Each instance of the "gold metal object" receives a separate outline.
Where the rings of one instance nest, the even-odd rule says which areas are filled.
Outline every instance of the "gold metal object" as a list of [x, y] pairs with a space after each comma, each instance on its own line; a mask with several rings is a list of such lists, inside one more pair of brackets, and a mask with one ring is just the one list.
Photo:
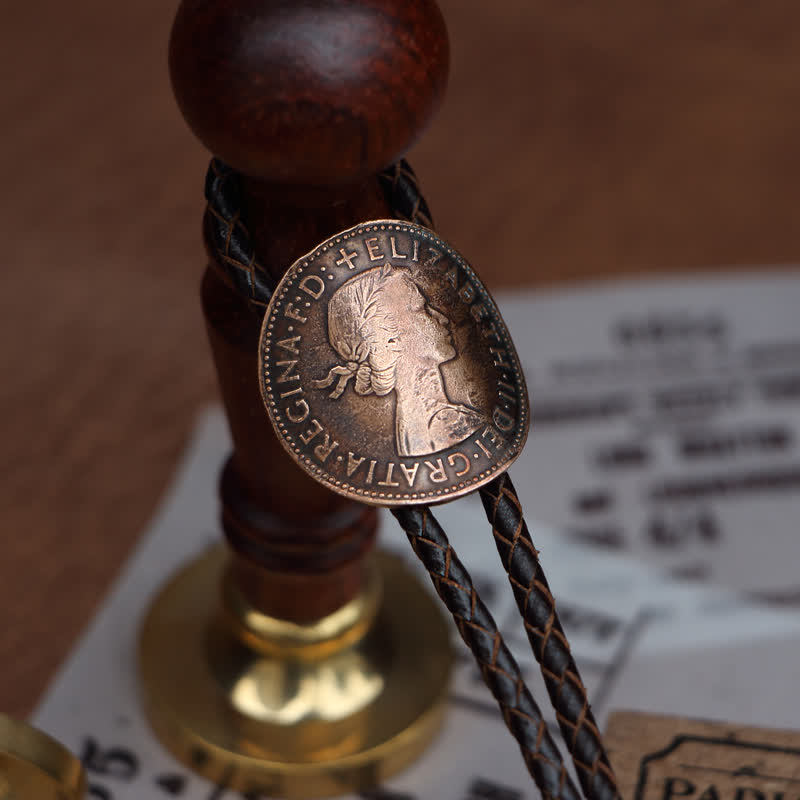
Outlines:
[[159, 738], [175, 756], [200, 773], [235, 790], [285, 797], [309, 797], [341, 794], [375, 785], [408, 764], [423, 751], [439, 726], [446, 697], [451, 661], [449, 630], [435, 600], [424, 591], [398, 558], [379, 553], [374, 575], [364, 596], [314, 626], [300, 626], [264, 617], [249, 609], [226, 577], [226, 552], [220, 548], [211, 550], [176, 574], [157, 596], [143, 625], [139, 651], [139, 665], [146, 712]]
[[520, 453], [529, 431], [528, 393], [513, 342], [493, 300], [469, 264], [453, 248], [426, 227], [395, 220], [377, 220], [337, 233], [291, 266], [275, 290], [263, 322], [259, 351], [259, 378], [262, 396], [279, 440], [298, 465], [327, 488], [363, 503], [392, 506], [439, 502], [470, 493], [504, 472]]
[[228, 616], [228, 621], [235, 630], [235, 635], [247, 643], [252, 649], [265, 655], [273, 655], [284, 659], [316, 660], [341, 650], [363, 638], [373, 622], [380, 605], [382, 594], [382, 584], [377, 569], [371, 569], [364, 592], [333, 613], [313, 623], [303, 625], [268, 616], [249, 606], [237, 587], [232, 573], [227, 573], [223, 579], [223, 607]]
[[8, 716], [0, 713], [0, 800], [83, 800], [86, 790], [86, 778], [80, 761], [58, 742], [40, 731], [24, 723], [16, 721]]

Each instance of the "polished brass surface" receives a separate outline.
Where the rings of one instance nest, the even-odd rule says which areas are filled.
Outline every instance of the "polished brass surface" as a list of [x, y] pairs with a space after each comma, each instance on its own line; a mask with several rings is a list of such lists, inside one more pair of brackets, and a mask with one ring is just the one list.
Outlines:
[[426, 227], [395, 220], [377, 220], [338, 233], [292, 264], [275, 290], [264, 319], [259, 350], [259, 377], [262, 396], [278, 437], [286, 450], [304, 470], [331, 490], [369, 504], [393, 506], [437, 502], [467, 494], [503, 473], [519, 454], [527, 437], [529, 422], [527, 391], [516, 351], [495, 303], [469, 264], [452, 247]]
[[[438, 728], [444, 707], [451, 662], [448, 628], [434, 599], [426, 593], [398, 559], [381, 553], [376, 557], [376, 572], [383, 589], [378, 593], [376, 577], [358, 604], [359, 618], [353, 618], [353, 609], [320, 622], [318, 626], [292, 626], [281, 630], [288, 649], [279, 658], [275, 644], [253, 647], [257, 623], [244, 634], [242, 622], [233, 623], [230, 588], [226, 583], [226, 554], [221, 548], [209, 551], [174, 576], [155, 599], [143, 626], [139, 651], [139, 667], [146, 712], [159, 738], [175, 756], [200, 773], [235, 790], [285, 797], [309, 797], [342, 794], [373, 785], [405, 766], [421, 753]], [[372, 622], [361, 637], [353, 640], [352, 631], [371, 616]], [[223, 611], [220, 595], [225, 592], [227, 611]], [[306, 629], [291, 642], [296, 627]]]
[[86, 777], [79, 760], [57, 741], [34, 728], [0, 713], [0, 800], [83, 800], [86, 790]]
[[265, 655], [275, 655], [284, 660], [290, 657], [305, 660], [316, 660], [327, 656], [362, 638], [370, 627], [379, 609], [382, 593], [382, 585], [379, 571], [373, 563], [368, 576], [364, 592], [333, 613], [313, 623], [300, 624], [266, 615], [251, 607], [237, 587], [233, 572], [227, 571], [223, 579], [223, 607], [228, 615], [228, 621], [235, 631], [235, 636], [245, 641], [249, 647]]

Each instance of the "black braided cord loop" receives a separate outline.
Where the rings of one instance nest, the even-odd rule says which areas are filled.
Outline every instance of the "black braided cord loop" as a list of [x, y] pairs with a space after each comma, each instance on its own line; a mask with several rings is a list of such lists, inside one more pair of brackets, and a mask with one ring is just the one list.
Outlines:
[[210, 163], [205, 180], [205, 193], [207, 204], [203, 220], [204, 240], [211, 264], [219, 276], [231, 287], [249, 300], [263, 317], [276, 284], [274, 280], [258, 261], [247, 229], [241, 218], [243, 200], [240, 176], [237, 172], [215, 157]]
[[575, 765], [578, 777], [586, 797], [595, 800], [614, 800], [621, 796], [583, 685], [557, 614], [554, 601], [524, 519], [521, 504], [508, 475], [503, 474], [481, 489], [480, 494], [503, 565], [507, 573], [534, 654], [541, 667], [542, 674], [565, 742]]
[[[210, 161], [205, 183], [205, 195], [207, 202], [203, 223], [204, 239], [212, 267], [226, 283], [248, 299], [263, 317], [276, 283], [258, 260], [248, 231], [241, 217], [243, 199], [240, 174], [217, 158]], [[415, 174], [407, 161], [403, 160], [379, 174], [379, 181], [395, 217], [431, 228], [433, 227], [430, 211], [420, 192]]]
[[439, 596], [452, 615], [461, 637], [474, 656], [484, 681], [497, 702], [506, 725], [518, 743], [525, 763], [537, 786], [546, 800], [572, 800], [581, 797], [566, 770], [559, 751], [548, 731], [540, 710], [523, 680], [519, 666], [505, 644], [489, 611], [476, 592], [469, 573], [458, 558], [447, 537], [427, 506], [395, 507], [392, 512], [406, 533], [412, 548], [425, 566]]

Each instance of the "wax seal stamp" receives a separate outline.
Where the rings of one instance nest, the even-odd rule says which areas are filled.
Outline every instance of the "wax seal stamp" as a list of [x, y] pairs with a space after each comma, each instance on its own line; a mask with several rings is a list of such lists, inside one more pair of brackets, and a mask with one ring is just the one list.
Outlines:
[[391, 506], [442, 501], [468, 493], [493, 479], [514, 461], [526, 440], [529, 423], [527, 391], [515, 349], [495, 303], [469, 264], [449, 245], [427, 228], [393, 219], [365, 223], [331, 237], [290, 267], [276, 289], [263, 322], [259, 351], [259, 374], [262, 396], [281, 443], [301, 467], [335, 492], [372, 504]]

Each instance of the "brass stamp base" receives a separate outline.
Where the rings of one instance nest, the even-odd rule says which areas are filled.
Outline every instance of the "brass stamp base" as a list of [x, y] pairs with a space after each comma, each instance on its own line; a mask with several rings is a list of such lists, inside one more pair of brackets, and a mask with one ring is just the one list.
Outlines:
[[222, 598], [226, 560], [223, 547], [208, 552], [176, 574], [157, 595], [141, 629], [139, 667], [146, 714], [161, 741], [177, 758], [202, 775], [233, 790], [283, 797], [318, 797], [341, 794], [373, 786], [406, 766], [421, 754], [437, 730], [443, 714], [452, 657], [449, 645], [449, 629], [437, 605], [397, 558], [380, 553], [376, 560], [383, 593], [371, 627], [357, 640], [344, 631], [339, 650], [328, 641], [315, 650], [289, 647], [279, 656], [273, 648], [258, 647], [225, 617]]

